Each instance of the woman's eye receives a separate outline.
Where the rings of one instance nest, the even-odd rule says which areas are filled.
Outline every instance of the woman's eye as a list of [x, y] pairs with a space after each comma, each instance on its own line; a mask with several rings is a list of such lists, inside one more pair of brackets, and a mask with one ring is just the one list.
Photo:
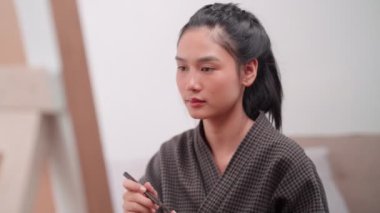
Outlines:
[[186, 71], [186, 67], [184, 66], [177, 66], [177, 71]]
[[206, 72], [210, 72], [214, 70], [214, 68], [210, 67], [203, 67], [202, 66], [201, 71]]

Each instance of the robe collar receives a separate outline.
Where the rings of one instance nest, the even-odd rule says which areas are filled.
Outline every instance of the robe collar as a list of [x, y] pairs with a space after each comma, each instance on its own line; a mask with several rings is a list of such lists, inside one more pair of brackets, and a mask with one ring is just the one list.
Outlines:
[[218, 202], [221, 202], [228, 192], [230, 187], [234, 186], [234, 181], [237, 180], [244, 170], [245, 166], [249, 160], [251, 155], [255, 152], [255, 147], [260, 143], [260, 139], [264, 133], [264, 130], [269, 128], [273, 129], [273, 127], [269, 120], [266, 118], [265, 113], [260, 113], [256, 120], [238, 147], [223, 174], [220, 174], [212, 156], [212, 153], [204, 134], [202, 120], [194, 131], [194, 146], [198, 165], [200, 169], [201, 177], [204, 188], [204, 194], [206, 197], [198, 212], [204, 212], [212, 205], [217, 209]]

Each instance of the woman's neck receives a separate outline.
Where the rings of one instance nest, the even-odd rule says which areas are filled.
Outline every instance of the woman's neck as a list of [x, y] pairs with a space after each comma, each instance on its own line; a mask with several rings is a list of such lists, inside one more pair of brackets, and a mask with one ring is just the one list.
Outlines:
[[219, 168], [219, 170], [223, 173], [225, 168], [243, 139], [248, 132], [252, 126], [254, 122], [247, 116], [242, 108], [238, 110], [232, 110], [232, 112], [228, 113], [224, 116], [220, 118], [207, 119], [203, 120], [204, 132], [212, 152], [215, 162]]

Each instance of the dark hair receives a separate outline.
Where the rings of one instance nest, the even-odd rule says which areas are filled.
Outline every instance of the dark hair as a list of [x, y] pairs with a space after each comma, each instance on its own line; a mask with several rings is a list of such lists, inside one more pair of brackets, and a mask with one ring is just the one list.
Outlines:
[[254, 59], [258, 59], [258, 72], [255, 82], [249, 87], [245, 89], [243, 97], [243, 107], [245, 112], [251, 119], [255, 120], [261, 111], [268, 113], [271, 121], [274, 122], [276, 128], [280, 130], [282, 121], [281, 111], [282, 97], [283, 96], [279, 73], [275, 59], [271, 49], [271, 42], [264, 28], [256, 17], [251, 13], [241, 9], [235, 4], [230, 3], [228, 4], [215, 3], [203, 7], [196, 12], [190, 19], [186, 25], [181, 29], [179, 39], [190, 28], [206, 26], [211, 29], [221, 29], [218, 39], [221, 44], [235, 59], [237, 65], [242, 65], [246, 64]]

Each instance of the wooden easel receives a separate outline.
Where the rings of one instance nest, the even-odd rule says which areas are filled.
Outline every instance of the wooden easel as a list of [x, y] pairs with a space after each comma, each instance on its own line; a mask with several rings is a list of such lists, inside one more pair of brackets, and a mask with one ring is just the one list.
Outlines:
[[[80, 195], [81, 193], [83, 197], [83, 189], [74, 187], [78, 186], [79, 174], [75, 174], [75, 169], [70, 162], [76, 160], [71, 158], [61, 159], [68, 156], [67, 149], [62, 149], [62, 134], [60, 133], [59, 120], [62, 115], [64, 109], [55, 100], [57, 95], [53, 88], [53, 81], [50, 76], [46, 72], [39, 70], [32, 70], [24, 68], [9, 68], [0, 67], [0, 150], [2, 158], [0, 170], [0, 212], [9, 212], [16, 213], [33, 212], [37, 189], [38, 181], [44, 165], [48, 161], [65, 178], [55, 178], [61, 187], [65, 187], [65, 190], [58, 190], [55, 194], [62, 198], [60, 205], [66, 206], [67, 212], [85, 212], [85, 201]], [[57, 175], [51, 175], [51, 177], [57, 177]]]
[[[36, 70], [28, 67], [28, 56], [24, 50], [25, 41], [21, 38], [20, 23], [14, 5], [14, 0], [0, 0], [0, 158], [0, 213], [34, 212], [43, 213], [59, 212], [80, 213], [84, 212], [99, 213], [113, 212], [112, 207], [101, 143], [92, 93], [76, 0], [54, 1], [45, 1], [51, 11], [54, 35], [57, 39], [57, 47], [60, 53], [60, 76], [52, 76], [42, 70]], [[38, 192], [37, 203], [51, 203], [52, 209], [32, 209], [36, 195], [36, 187]], [[41, 196], [41, 178], [52, 184], [42, 184], [50, 192]], [[62, 83], [59, 87], [62, 91], [55, 92], [54, 85]], [[48, 161], [49, 173], [45, 168]], [[40, 177], [41, 169], [44, 175]], [[58, 104], [60, 100], [65, 103]]]

